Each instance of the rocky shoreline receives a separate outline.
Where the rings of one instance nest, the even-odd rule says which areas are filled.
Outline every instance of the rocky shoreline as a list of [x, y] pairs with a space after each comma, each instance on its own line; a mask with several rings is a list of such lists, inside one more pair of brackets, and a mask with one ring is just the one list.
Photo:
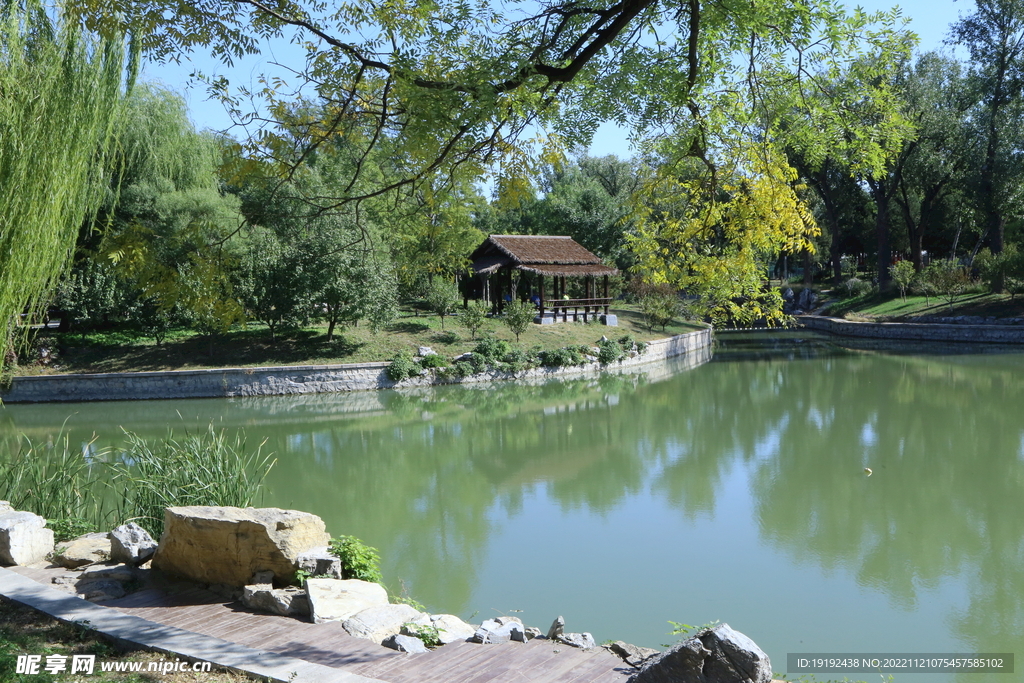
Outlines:
[[0, 400], [7, 403], [21, 403], [190, 398], [227, 398], [365, 391], [446, 384], [468, 384], [500, 381], [539, 382], [612, 372], [627, 373], [641, 371], [643, 367], [672, 358], [688, 356], [701, 360], [709, 359], [712, 342], [712, 329], [704, 329], [649, 342], [643, 353], [606, 364], [591, 362], [581, 366], [534, 368], [520, 372], [506, 372], [490, 369], [466, 377], [450, 378], [433, 371], [398, 381], [389, 378], [386, 362], [322, 366], [301, 366], [226, 368], [153, 372], [25, 376], [14, 377], [9, 388], [0, 392]]
[[[199, 506], [166, 508], [164, 532], [158, 544], [139, 526], [131, 522], [106, 533], [87, 534], [55, 546], [53, 531], [45, 527], [45, 520], [33, 513], [13, 510], [9, 504], [0, 500], [0, 565], [61, 566], [68, 571], [52, 578], [52, 587], [100, 605], [135, 591], [170, 581], [187, 582], [241, 603], [246, 609], [320, 623], [339, 620], [347, 633], [414, 656], [460, 640], [486, 645], [543, 640], [585, 650], [597, 647], [592, 634], [566, 631], [564, 617], [558, 616], [547, 631], [525, 625], [519, 617], [504, 615], [471, 625], [451, 614], [431, 614], [403, 601], [392, 602], [383, 586], [371, 581], [348, 578], [342, 559], [330, 552], [330, 538], [320, 517], [296, 510]], [[767, 683], [772, 679], [769, 657], [746, 636], [723, 624], [702, 631], [663, 652], [618, 641], [603, 646], [635, 670], [629, 683], [653, 683], [678, 680], [701, 680], [710, 683]]]

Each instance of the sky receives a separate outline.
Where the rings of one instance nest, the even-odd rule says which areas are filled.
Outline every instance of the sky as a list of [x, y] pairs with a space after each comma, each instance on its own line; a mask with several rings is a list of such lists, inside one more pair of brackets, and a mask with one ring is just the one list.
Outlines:
[[[189, 75], [197, 70], [208, 76], [222, 75], [228, 78], [234, 86], [243, 85], [256, 87], [256, 80], [261, 73], [276, 70], [274, 63], [302, 65], [303, 52], [282, 40], [264, 49], [262, 54], [249, 57], [229, 68], [210, 58], [198, 54], [180, 64], [147, 64], [143, 73], [144, 80], [159, 82], [185, 97], [193, 121], [199, 129], [226, 130], [232, 123], [220, 103], [207, 100], [203, 85], [192, 80]], [[969, 0], [907, 0], [898, 3], [903, 16], [910, 19], [909, 28], [919, 35], [918, 51], [944, 50], [950, 52], [951, 48], [943, 46], [950, 24], [956, 21], [961, 13], [969, 13], [975, 5]], [[625, 158], [632, 156], [626, 131], [608, 122], [599, 128], [589, 150], [591, 156], [614, 155]], [[889, 9], [896, 5], [890, 0], [865, 0], [857, 3], [846, 3], [850, 7], [859, 6], [869, 12]]]

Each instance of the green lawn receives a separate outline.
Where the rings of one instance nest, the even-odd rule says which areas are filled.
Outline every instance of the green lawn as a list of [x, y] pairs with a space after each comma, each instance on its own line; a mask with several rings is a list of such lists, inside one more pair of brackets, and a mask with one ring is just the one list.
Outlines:
[[[274, 342], [265, 326], [251, 323], [212, 340], [186, 330], [178, 331], [158, 346], [150, 339], [133, 337], [121, 332], [47, 334], [37, 341], [37, 347], [56, 350], [56, 356], [43, 362], [37, 349], [30, 358], [23, 357], [16, 374], [37, 374], [147, 371], [194, 368], [255, 366], [339, 364], [389, 360], [401, 349], [415, 350], [420, 346], [429, 346], [439, 353], [453, 356], [472, 350], [477, 342], [454, 316], [445, 318], [443, 332], [439, 317], [405, 310], [399, 318], [385, 330], [375, 334], [364, 324], [336, 333], [333, 342], [326, 342], [326, 326], [279, 331]], [[619, 319], [619, 327], [608, 327], [595, 323], [563, 323], [545, 326], [533, 325], [520, 337], [519, 346], [527, 350], [537, 346], [553, 349], [572, 344], [594, 344], [604, 335], [613, 340], [630, 333], [638, 340], [649, 340], [700, 329], [697, 325], [675, 320], [664, 329], [649, 329], [638, 312], [629, 305], [612, 309]], [[488, 319], [478, 337], [492, 336], [515, 342], [515, 337], [499, 319]]]
[[920, 316], [951, 316], [1016, 317], [1024, 316], [1024, 297], [1011, 298], [1008, 294], [968, 293], [957, 299], [951, 309], [946, 299], [934, 297], [908, 296], [904, 301], [898, 294], [882, 295], [874, 293], [846, 299], [837, 299], [829, 303], [826, 314], [839, 317], [900, 321], [907, 321]]

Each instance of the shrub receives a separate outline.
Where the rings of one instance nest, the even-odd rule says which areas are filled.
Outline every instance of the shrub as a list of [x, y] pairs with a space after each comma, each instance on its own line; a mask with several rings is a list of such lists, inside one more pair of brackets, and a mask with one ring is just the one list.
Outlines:
[[430, 285], [426, 295], [426, 302], [429, 309], [440, 317], [442, 330], [444, 329], [444, 318], [452, 313], [458, 305], [460, 300], [460, 294], [457, 286], [454, 282], [442, 277], [436, 277]]
[[473, 339], [476, 339], [479, 332], [486, 322], [488, 310], [488, 306], [484, 302], [471, 301], [468, 305], [462, 312], [460, 316], [460, 321], [469, 331]]
[[620, 360], [624, 355], [623, 349], [617, 342], [610, 340], [602, 340], [598, 342], [599, 351], [598, 356], [599, 362], [606, 365]]
[[[556, 367], [565, 367], [582, 365], [587, 362], [583, 352], [581, 352], [579, 346], [568, 346], [556, 350], [542, 351], [540, 354], [540, 363], [545, 366]], [[588, 347], [582, 347], [586, 353], [590, 353]]]
[[410, 636], [421, 640], [426, 647], [431, 649], [439, 647], [443, 644], [440, 637], [440, 632], [443, 630], [432, 624], [427, 625], [423, 624], [417, 624], [409, 622], [403, 625], [403, 632]]
[[377, 583], [381, 583], [383, 579], [379, 564], [380, 560], [379, 551], [353, 536], [340, 536], [331, 540], [329, 544], [330, 553], [341, 559], [342, 579], [355, 579]]
[[663, 331], [672, 320], [681, 313], [681, 303], [675, 290], [669, 286], [665, 285], [652, 290], [644, 296], [639, 299], [638, 304], [640, 311], [644, 316], [649, 329], [653, 330], [654, 326], [660, 326]]
[[912, 262], [903, 260], [890, 266], [890, 274], [894, 283], [899, 289], [901, 294], [901, 298], [905, 300], [907, 291], [915, 277], [916, 273]]
[[622, 349], [624, 353], [628, 353], [633, 350], [637, 351], [638, 355], [642, 355], [645, 353], [647, 346], [647, 342], [638, 341], [630, 334], [626, 334], [618, 339], [618, 343]]
[[487, 363], [495, 364], [503, 360], [506, 355], [513, 351], [513, 347], [510, 342], [491, 337], [480, 341], [474, 349], [474, 353], [481, 355]]
[[533, 367], [536, 363], [536, 356], [520, 349], [512, 349], [502, 357], [501, 361], [496, 366], [503, 371], [517, 373]]
[[982, 279], [991, 291], [996, 292], [1003, 289], [1008, 290], [1012, 296], [1019, 292], [1024, 282], [1024, 253], [1018, 251], [1016, 245], [1007, 245], [1000, 254], [992, 254], [990, 250], [986, 248], [979, 253], [975, 260]]
[[393, 358], [386, 370], [388, 377], [393, 381], [398, 382], [410, 377], [418, 376], [423, 369], [410, 352], [406, 350], [402, 350]]
[[450, 363], [447, 357], [443, 355], [434, 353], [436, 354], [430, 354], [422, 358], [419, 364], [422, 368], [443, 368], [448, 367]]
[[869, 282], [858, 279], [860, 278], [853, 277], [844, 281], [836, 288], [836, 292], [840, 297], [849, 298], [864, 295], [870, 293], [873, 289], [873, 285]]
[[945, 299], [951, 312], [956, 300], [966, 292], [972, 283], [966, 269], [958, 263], [952, 260], [943, 260], [931, 264], [923, 273], [925, 281], [929, 282], [936, 292]]
[[533, 305], [525, 302], [517, 301], [506, 305], [503, 312], [503, 320], [510, 330], [516, 337], [516, 342], [518, 343], [520, 335], [525, 332], [536, 316], [536, 311]]

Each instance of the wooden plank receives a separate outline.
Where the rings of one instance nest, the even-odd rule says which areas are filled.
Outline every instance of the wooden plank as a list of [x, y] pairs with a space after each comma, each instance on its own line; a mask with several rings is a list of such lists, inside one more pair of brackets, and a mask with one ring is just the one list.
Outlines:
[[[211, 592], [179, 584], [171, 584], [168, 590], [163, 587], [149, 588], [109, 603], [110, 608], [161, 624], [330, 667], [398, 683], [504, 683], [508, 681], [533, 681], [537, 683], [623, 683], [633, 671], [618, 658], [604, 650], [584, 652], [543, 640], [536, 640], [526, 644], [514, 643], [487, 645], [457, 642], [426, 654], [410, 655], [389, 650], [369, 641], [350, 636], [338, 622], [317, 625], [281, 616], [254, 613]], [[52, 577], [66, 573], [62, 568], [13, 568], [20, 574], [45, 585], [50, 584]]]

